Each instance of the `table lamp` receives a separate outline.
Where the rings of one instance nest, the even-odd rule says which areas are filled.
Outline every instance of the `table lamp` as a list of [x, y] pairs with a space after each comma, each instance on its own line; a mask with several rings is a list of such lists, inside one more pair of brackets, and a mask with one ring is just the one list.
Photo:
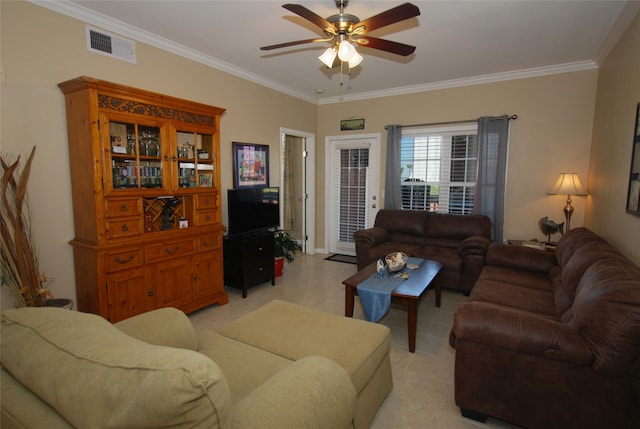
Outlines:
[[585, 196], [589, 194], [584, 189], [578, 177], [577, 173], [561, 173], [557, 180], [550, 190], [546, 193], [549, 195], [567, 194], [566, 205], [563, 210], [566, 218], [566, 227], [565, 231], [570, 231], [570, 220], [574, 209], [571, 204], [571, 195]]

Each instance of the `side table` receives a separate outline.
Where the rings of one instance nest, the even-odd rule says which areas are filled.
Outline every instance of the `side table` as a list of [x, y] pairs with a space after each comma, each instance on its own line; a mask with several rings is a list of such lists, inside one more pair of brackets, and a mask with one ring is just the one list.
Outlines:
[[273, 232], [259, 233], [235, 236], [228, 236], [224, 238], [224, 277], [226, 286], [241, 289], [243, 298], [246, 298], [248, 288], [271, 280], [271, 284], [275, 286], [274, 251]]
[[517, 240], [511, 239], [506, 241], [510, 245], [524, 246], [527, 247], [554, 252], [558, 243], [553, 242], [549, 243], [534, 240]]

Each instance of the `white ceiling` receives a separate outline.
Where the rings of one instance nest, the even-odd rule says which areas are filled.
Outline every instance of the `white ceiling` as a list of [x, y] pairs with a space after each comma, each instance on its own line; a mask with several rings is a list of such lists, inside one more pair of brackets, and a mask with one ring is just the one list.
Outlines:
[[[365, 60], [341, 81], [340, 68], [327, 69], [317, 58], [328, 45], [324, 43], [301, 45], [274, 51], [260, 51], [260, 46], [324, 36], [319, 29], [281, 6], [288, 2], [301, 4], [324, 18], [339, 12], [332, 0], [316, 1], [293, 0], [177, 1], [162, 0], [56, 1], [32, 0], [37, 4], [75, 17], [104, 30], [156, 46], [318, 104], [410, 92], [418, 90], [596, 67], [638, 10], [640, 2], [583, 0], [545, 1], [411, 1], [422, 11], [419, 17], [373, 31], [369, 35], [417, 46], [414, 55], [403, 57], [363, 47], [357, 47]], [[363, 20], [404, 2], [404, 0], [386, 1], [351, 0], [344, 11]]]

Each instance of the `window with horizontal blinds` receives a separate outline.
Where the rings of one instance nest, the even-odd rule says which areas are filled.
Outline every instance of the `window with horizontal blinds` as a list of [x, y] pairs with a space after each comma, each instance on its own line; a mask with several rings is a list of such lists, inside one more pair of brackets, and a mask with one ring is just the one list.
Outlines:
[[337, 182], [339, 199], [338, 197], [338, 241], [343, 242], [353, 242], [353, 233], [361, 229], [365, 228], [367, 212], [366, 205], [367, 189], [369, 170], [369, 148], [346, 148], [340, 150], [340, 156], [335, 158], [339, 164], [336, 169], [339, 173]]
[[402, 208], [407, 209], [470, 215], [473, 211], [478, 154], [477, 139], [477, 126], [471, 125], [450, 130], [429, 129], [425, 130], [403, 130], [400, 159]]

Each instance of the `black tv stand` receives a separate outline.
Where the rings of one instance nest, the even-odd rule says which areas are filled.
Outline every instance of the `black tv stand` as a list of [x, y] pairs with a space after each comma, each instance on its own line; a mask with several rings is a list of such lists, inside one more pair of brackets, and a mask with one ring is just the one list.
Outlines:
[[242, 297], [246, 298], [248, 288], [271, 280], [271, 284], [275, 286], [274, 253], [274, 237], [273, 232], [265, 231], [260, 231], [239, 235], [225, 236], [223, 245], [224, 257], [224, 275], [225, 285], [242, 290]]

